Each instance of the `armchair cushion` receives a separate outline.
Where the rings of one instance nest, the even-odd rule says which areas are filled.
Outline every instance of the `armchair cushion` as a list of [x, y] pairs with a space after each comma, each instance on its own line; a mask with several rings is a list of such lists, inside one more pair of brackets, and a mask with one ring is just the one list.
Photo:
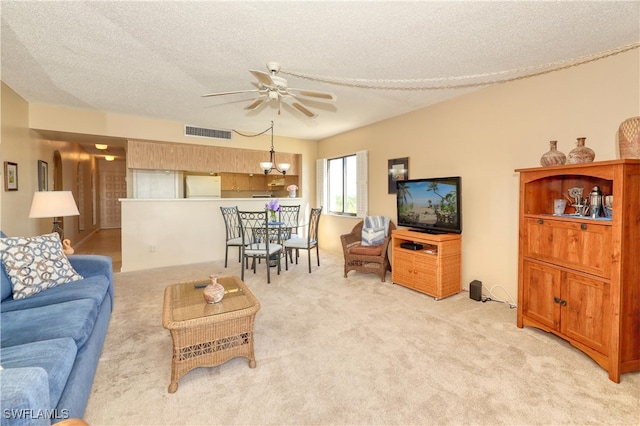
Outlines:
[[348, 253], [353, 255], [368, 256], [380, 256], [382, 253], [382, 245], [371, 246], [367, 246], [358, 244], [348, 249]]
[[13, 285], [13, 299], [22, 299], [62, 284], [83, 279], [71, 265], [64, 252], [58, 233], [52, 233], [34, 237], [8, 237], [0, 239], [0, 248], [2, 252], [2, 263]]

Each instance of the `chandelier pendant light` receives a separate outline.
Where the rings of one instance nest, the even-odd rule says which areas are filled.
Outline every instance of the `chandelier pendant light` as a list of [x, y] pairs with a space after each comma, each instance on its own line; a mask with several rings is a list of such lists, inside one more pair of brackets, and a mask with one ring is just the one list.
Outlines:
[[273, 141], [273, 129], [274, 125], [272, 120], [270, 129], [271, 131], [271, 141], [270, 156], [269, 161], [260, 162], [260, 167], [264, 172], [265, 176], [273, 171], [286, 175], [287, 171], [290, 169], [291, 165], [290, 163], [276, 163], [274, 146]]

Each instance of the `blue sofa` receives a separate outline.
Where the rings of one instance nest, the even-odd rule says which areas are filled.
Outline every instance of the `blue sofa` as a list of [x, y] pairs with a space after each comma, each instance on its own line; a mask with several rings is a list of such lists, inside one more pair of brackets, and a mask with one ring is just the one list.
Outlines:
[[17, 300], [13, 299], [11, 282], [3, 266], [1, 279], [0, 326], [0, 380], [1, 406], [0, 421], [2, 425], [48, 425], [69, 418], [82, 418], [87, 404], [109, 323], [113, 304], [113, 278], [111, 258], [97, 255], [70, 255], [69, 262], [84, 279], [48, 289], [26, 298]]

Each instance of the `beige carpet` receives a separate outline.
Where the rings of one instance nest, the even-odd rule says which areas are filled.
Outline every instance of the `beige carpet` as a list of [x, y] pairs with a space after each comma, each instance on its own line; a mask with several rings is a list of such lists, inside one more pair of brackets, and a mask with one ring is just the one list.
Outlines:
[[563, 424], [640, 424], [640, 373], [624, 374], [620, 385], [609, 381], [607, 373], [585, 355], [559, 339], [535, 329], [517, 329], [516, 311], [501, 303], [471, 301], [467, 292], [439, 301], [388, 282], [382, 284], [375, 275], [352, 272], [346, 280], [342, 275], [342, 257], [321, 252], [321, 266], [308, 275], [305, 252], [300, 263], [266, 284], [265, 266], [260, 264], [256, 275], [248, 271], [245, 280], [262, 304], [255, 323], [256, 369], [250, 369], [245, 358], [236, 358], [219, 367], [194, 369], [181, 379], [177, 393], [169, 394], [171, 343], [170, 333], [161, 326], [163, 289], [169, 283], [220, 274], [240, 275], [240, 265], [233, 260], [226, 270], [221, 262], [115, 274], [116, 297], [113, 315], [85, 417], [91, 425], [172, 425], [239, 424], [300, 425]]

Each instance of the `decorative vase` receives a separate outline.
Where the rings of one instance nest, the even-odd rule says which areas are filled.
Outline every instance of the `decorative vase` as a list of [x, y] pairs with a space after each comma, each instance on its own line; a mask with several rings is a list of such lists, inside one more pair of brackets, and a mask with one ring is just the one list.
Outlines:
[[619, 127], [618, 134], [618, 139], [620, 155], [620, 158], [631, 158], [640, 159], [640, 117], [632, 117], [622, 122]]
[[550, 141], [550, 150], [542, 155], [540, 159], [540, 164], [544, 167], [551, 166], [562, 165], [566, 163], [566, 155], [563, 153], [557, 150], [557, 141]]
[[296, 196], [296, 190], [292, 190], [290, 191], [289, 192], [289, 197], [291, 198], [295, 198]]
[[217, 303], [223, 299], [225, 290], [223, 286], [217, 282], [217, 277], [212, 275], [210, 278], [210, 284], [204, 289], [203, 294], [204, 299], [208, 303]]
[[276, 211], [274, 210], [270, 210], [270, 221], [272, 222], [276, 222], [277, 220]]
[[576, 143], [577, 147], [570, 151], [567, 157], [567, 164], [577, 164], [593, 162], [595, 157], [595, 152], [591, 149], [585, 146], [586, 137], [578, 137]]

